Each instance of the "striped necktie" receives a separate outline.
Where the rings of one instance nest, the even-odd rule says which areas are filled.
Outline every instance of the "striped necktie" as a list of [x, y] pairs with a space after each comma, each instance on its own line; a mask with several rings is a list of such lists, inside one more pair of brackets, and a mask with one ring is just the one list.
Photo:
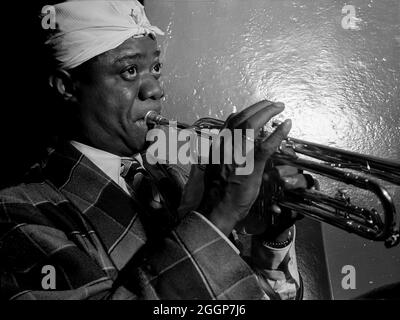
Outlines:
[[160, 194], [156, 185], [151, 177], [144, 167], [140, 164], [138, 160], [134, 159], [121, 159], [121, 171], [120, 175], [124, 178], [129, 192], [136, 200], [147, 206], [149, 206], [154, 209], [158, 209], [162, 207], [161, 199]]

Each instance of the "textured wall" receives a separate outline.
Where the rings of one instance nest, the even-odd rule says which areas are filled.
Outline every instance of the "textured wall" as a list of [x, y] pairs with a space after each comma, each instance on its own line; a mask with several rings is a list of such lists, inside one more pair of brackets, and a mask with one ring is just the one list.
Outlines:
[[[166, 36], [159, 39], [165, 64], [163, 80], [166, 93], [165, 114], [190, 123], [199, 117], [210, 116], [224, 119], [231, 113], [262, 99], [285, 102], [286, 109], [282, 118], [291, 118], [294, 124], [291, 135], [297, 137], [337, 147], [400, 161], [400, 65], [399, 61], [400, 31], [399, 0], [350, 0], [346, 1], [310, 0], [287, 1], [269, 0], [202, 0], [146, 0], [145, 4], [151, 21], [166, 31]], [[324, 225], [324, 239], [334, 297], [338, 299], [351, 298], [381, 285], [400, 280], [400, 247], [388, 250], [380, 243], [373, 243]], [[356, 269], [356, 290], [343, 290], [341, 286], [343, 265], [353, 265]], [[342, 9], [345, 4], [355, 6], [356, 19], [350, 29], [344, 29], [341, 22], [343, 17]], [[365, 193], [355, 194], [355, 198], [375, 207], [377, 202]], [[396, 202], [400, 205], [400, 188], [387, 185]], [[329, 184], [328, 189], [334, 188]]]

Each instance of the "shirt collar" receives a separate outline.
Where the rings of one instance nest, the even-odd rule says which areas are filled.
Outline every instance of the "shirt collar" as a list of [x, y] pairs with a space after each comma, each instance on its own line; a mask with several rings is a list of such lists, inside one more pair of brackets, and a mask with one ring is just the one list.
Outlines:
[[119, 185], [121, 185], [121, 179], [124, 179], [120, 176], [121, 170], [121, 159], [136, 159], [143, 166], [143, 160], [140, 154], [138, 154], [132, 157], [121, 157], [103, 150], [98, 149], [76, 141], [70, 141], [70, 143], [91, 161], [98, 167], [108, 176], [115, 182]]

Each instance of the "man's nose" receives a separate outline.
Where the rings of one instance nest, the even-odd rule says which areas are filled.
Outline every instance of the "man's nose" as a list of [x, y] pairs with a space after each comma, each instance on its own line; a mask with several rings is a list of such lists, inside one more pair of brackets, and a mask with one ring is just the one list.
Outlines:
[[140, 85], [138, 97], [140, 100], [144, 101], [148, 99], [159, 100], [164, 96], [164, 93], [159, 81], [155, 78], [152, 76], [150, 76], [143, 79]]

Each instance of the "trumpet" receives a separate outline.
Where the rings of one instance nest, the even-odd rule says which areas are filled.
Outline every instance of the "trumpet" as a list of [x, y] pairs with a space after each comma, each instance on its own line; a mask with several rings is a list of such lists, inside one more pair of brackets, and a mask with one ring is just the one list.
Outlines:
[[[400, 186], [400, 163], [327, 146], [294, 138], [289, 137], [283, 141], [285, 148], [290, 148], [297, 154], [305, 155], [308, 159], [290, 155], [286, 152], [282, 152], [280, 148], [271, 158], [272, 165], [288, 165], [363, 189], [374, 193], [379, 200], [383, 211], [379, 213], [377, 209], [361, 207], [351, 203], [350, 198], [339, 189], [337, 195], [333, 197], [314, 189], [298, 190], [283, 190], [279, 187], [271, 194], [262, 194], [265, 187], [261, 186], [260, 193], [256, 201], [256, 206], [262, 209], [266, 208], [266, 201], [272, 201], [282, 208], [293, 210], [309, 218], [332, 225], [348, 232], [356, 234], [364, 238], [375, 241], [383, 241], [387, 248], [396, 246], [400, 241], [399, 229], [396, 223], [396, 209], [390, 194], [375, 178]], [[180, 122], [174, 122], [178, 129], [192, 129], [199, 135], [204, 135], [204, 130], [221, 129], [225, 121], [212, 118], [201, 118], [191, 125]], [[153, 111], [149, 111], [145, 118], [146, 123], [168, 126], [170, 120]]]

